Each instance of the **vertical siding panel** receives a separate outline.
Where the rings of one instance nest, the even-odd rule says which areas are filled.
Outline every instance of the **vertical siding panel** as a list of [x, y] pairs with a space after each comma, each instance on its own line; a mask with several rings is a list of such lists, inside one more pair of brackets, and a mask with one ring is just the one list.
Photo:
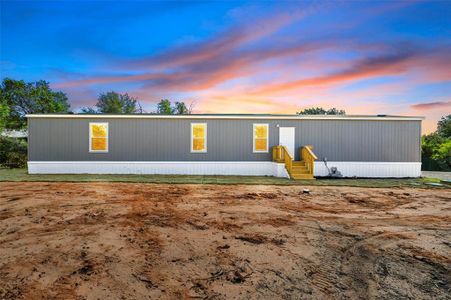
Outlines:
[[[311, 143], [314, 147], [314, 151], [321, 161], [325, 156], [331, 161], [366, 161], [411, 162], [420, 161], [420, 121], [364, 121], [330, 120], [236, 120], [160, 119], [34, 119], [29, 119], [29, 159], [35, 161], [92, 161], [97, 160], [124, 161], [271, 161], [271, 148], [278, 144], [279, 132], [277, 125], [284, 127], [295, 127], [296, 147], [296, 158], [299, 158], [298, 148]], [[110, 153], [89, 153], [89, 122], [103, 122], [110, 122]], [[204, 122], [208, 124], [208, 153], [190, 153], [190, 126], [191, 122]], [[252, 127], [253, 123], [267, 123], [269, 127], [269, 153], [253, 153], [252, 144]]]

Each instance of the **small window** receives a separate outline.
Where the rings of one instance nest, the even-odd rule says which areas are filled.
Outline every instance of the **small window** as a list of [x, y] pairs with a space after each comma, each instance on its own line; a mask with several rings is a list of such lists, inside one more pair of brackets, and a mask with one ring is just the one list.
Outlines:
[[108, 123], [89, 123], [89, 152], [108, 152]]
[[191, 152], [207, 152], [207, 124], [205, 123], [191, 123]]
[[268, 124], [253, 124], [253, 152], [260, 153], [264, 153], [268, 152]]

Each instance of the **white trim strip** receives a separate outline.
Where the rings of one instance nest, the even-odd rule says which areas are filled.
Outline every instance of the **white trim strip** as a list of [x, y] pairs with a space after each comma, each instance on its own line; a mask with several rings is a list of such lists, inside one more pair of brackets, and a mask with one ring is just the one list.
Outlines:
[[165, 115], [151, 114], [121, 115], [96, 114], [92, 115], [88, 114], [27, 114], [26, 118], [65, 118], [72, 119], [70, 118], [91, 119], [136, 119], [235, 119], [270, 120], [361, 120], [384, 121], [420, 121], [424, 120], [424, 117], [414, 116], [359, 116], [347, 115], [343, 116], [331, 115], [258, 115]]
[[259, 162], [254, 161], [246, 162], [227, 161], [227, 162], [216, 161], [202, 162], [161, 162], [153, 162], [97, 161], [79, 161], [81, 162], [70, 161], [66, 162], [62, 161], [30, 161], [28, 164], [28, 170], [29, 174], [169, 174], [192, 175], [230, 175], [253, 176], [264, 176], [289, 177], [284, 164], [267, 161]]
[[[421, 162], [354, 162], [332, 161], [328, 161], [327, 164], [329, 168], [336, 167], [344, 177], [349, 177], [392, 178], [421, 177]], [[314, 176], [317, 177], [328, 176], [328, 171], [323, 161], [314, 161]]]

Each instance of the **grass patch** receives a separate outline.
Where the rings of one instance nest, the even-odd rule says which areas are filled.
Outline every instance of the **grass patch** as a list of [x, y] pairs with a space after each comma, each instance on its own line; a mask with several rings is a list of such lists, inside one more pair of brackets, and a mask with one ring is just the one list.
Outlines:
[[31, 175], [27, 173], [27, 169], [10, 169], [0, 168], [0, 181], [19, 182], [121, 182], [179, 184], [219, 184], [232, 185], [236, 184], [255, 185], [303, 185], [326, 186], [378, 187], [407, 187], [430, 188], [448, 188], [445, 186], [436, 186], [432, 185], [441, 182], [437, 179], [429, 178], [389, 179], [364, 179], [360, 178], [336, 179], [298, 180], [292, 180], [284, 178], [257, 176], [222, 176], [180, 175], [158, 175], [98, 174], [37, 174]]

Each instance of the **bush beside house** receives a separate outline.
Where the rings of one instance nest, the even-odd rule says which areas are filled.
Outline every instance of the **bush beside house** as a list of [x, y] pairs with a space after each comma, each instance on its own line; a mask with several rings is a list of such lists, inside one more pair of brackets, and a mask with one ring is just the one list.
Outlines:
[[27, 143], [26, 139], [22, 138], [15, 138], [0, 136], [0, 164], [4, 167], [15, 168], [19, 168], [26, 167], [27, 163]]
[[437, 130], [433, 133], [426, 135], [422, 136], [422, 169], [430, 171], [451, 171], [451, 115], [441, 118], [437, 125]]

